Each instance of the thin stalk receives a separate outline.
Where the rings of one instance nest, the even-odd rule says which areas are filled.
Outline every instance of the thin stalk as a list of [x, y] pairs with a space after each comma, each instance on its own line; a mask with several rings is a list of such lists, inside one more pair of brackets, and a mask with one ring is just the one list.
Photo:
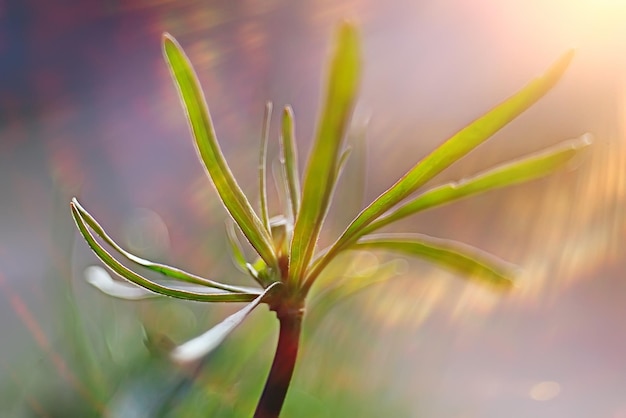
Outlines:
[[277, 346], [270, 372], [266, 381], [264, 389], [255, 411], [254, 418], [278, 418], [284, 402], [291, 380], [297, 358], [303, 313], [303, 309], [278, 309], [277, 314], [280, 329]]

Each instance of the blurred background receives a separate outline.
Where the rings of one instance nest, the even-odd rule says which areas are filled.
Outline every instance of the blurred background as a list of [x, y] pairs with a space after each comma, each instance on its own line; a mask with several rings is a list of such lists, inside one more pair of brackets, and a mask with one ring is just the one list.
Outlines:
[[[313, 133], [327, 58], [336, 25], [345, 18], [358, 22], [362, 35], [365, 68], [355, 122], [368, 120], [365, 200], [375, 198], [436, 145], [524, 85], [569, 48], [577, 48], [576, 57], [562, 81], [544, 99], [434, 182], [460, 178], [492, 165], [591, 131], [596, 143], [573, 170], [564, 170], [546, 179], [480, 196], [415, 216], [391, 230], [421, 232], [474, 244], [523, 267], [518, 287], [506, 296], [463, 282], [460, 278], [417, 261], [404, 262], [377, 254], [363, 254], [357, 264], [347, 259], [337, 277], [365, 276], [389, 280], [354, 293], [320, 295], [310, 308], [301, 354], [283, 416], [288, 417], [626, 417], [626, 289], [625, 272], [626, 129], [626, 4], [620, 0], [333, 1], [57, 0], [0, 0], [0, 416], [13, 417], [250, 416], [271, 362], [277, 326], [266, 307], [258, 310], [214, 353], [196, 384], [181, 386], [182, 376], [146, 347], [146, 335], [166, 336], [179, 343], [206, 330], [238, 307], [163, 300], [134, 303], [112, 300], [84, 282], [84, 268], [98, 263], [72, 224], [68, 203], [76, 195], [116, 240], [140, 255], [223, 281], [249, 284], [227, 258], [224, 223], [226, 215], [196, 156], [177, 95], [160, 52], [161, 33], [168, 31], [184, 46], [200, 77], [222, 147], [238, 180], [255, 197], [257, 152], [265, 100], [275, 102], [270, 157], [276, 157], [279, 110], [288, 103], [294, 107], [302, 167]], [[360, 208], [358, 194], [346, 181], [341, 187], [321, 244], [328, 243]], [[163, 399], [171, 400], [168, 413], [155, 413]]]

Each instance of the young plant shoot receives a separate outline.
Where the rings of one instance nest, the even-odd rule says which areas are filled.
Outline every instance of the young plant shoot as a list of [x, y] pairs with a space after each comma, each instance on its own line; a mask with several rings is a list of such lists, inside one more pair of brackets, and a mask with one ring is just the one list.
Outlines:
[[[281, 189], [284, 193], [284, 214], [270, 218], [266, 189], [266, 158], [271, 104], [266, 107], [259, 164], [260, 208], [254, 208], [235, 179], [220, 148], [206, 101], [191, 63], [176, 40], [168, 34], [163, 35], [163, 53], [181, 99], [198, 155], [232, 221], [228, 236], [234, 259], [251, 278], [251, 287], [235, 286], [194, 275], [174, 267], [146, 260], [130, 253], [117, 244], [75, 198], [70, 204], [72, 215], [80, 232], [94, 252], [107, 267], [125, 280], [95, 279], [89, 281], [105, 293], [119, 298], [136, 299], [160, 295], [195, 301], [246, 303], [245, 307], [205, 333], [169, 351], [170, 360], [182, 365], [197, 365], [260, 304], [267, 304], [278, 320], [279, 334], [274, 360], [255, 412], [254, 417], [278, 417], [288, 390], [297, 357], [302, 322], [307, 296], [320, 275], [338, 255], [348, 251], [382, 251], [422, 258], [470, 279], [501, 289], [510, 289], [516, 268], [510, 264], [465, 244], [418, 234], [377, 234], [381, 228], [413, 214], [476, 194], [542, 177], [564, 166], [591, 142], [588, 136], [567, 141], [538, 153], [529, 155], [461, 180], [424, 190], [425, 184], [482, 143], [544, 96], [559, 80], [572, 59], [572, 52], [566, 53], [541, 76], [454, 135], [431, 152], [364, 209], [345, 228], [332, 245], [319, 251], [316, 246], [342, 167], [349, 155], [345, 140], [356, 98], [361, 74], [361, 53], [357, 29], [345, 22], [338, 29], [329, 68], [317, 129], [301, 182], [294, 131], [294, 115], [288, 106], [283, 111], [280, 143]], [[258, 255], [257, 260], [246, 260], [237, 237], [237, 228]], [[158, 272], [167, 278], [166, 282], [150, 279], [125, 266], [119, 259], [130, 265]]]

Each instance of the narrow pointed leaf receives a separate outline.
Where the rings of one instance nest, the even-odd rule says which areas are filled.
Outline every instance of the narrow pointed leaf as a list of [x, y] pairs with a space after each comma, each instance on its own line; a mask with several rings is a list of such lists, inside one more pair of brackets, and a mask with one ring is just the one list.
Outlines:
[[300, 186], [298, 166], [298, 157], [295, 138], [295, 134], [293, 110], [288, 106], [283, 111], [281, 142], [282, 160], [284, 174], [287, 184], [286, 190], [289, 202], [291, 207], [292, 219], [296, 219], [300, 205]]
[[118, 261], [100, 245], [90, 231], [85, 220], [72, 201], [71, 208], [73, 217], [80, 232], [99, 259], [114, 272], [123, 278], [137, 285], [156, 293], [181, 299], [209, 302], [246, 302], [252, 300], [259, 295], [257, 293], [232, 292], [224, 293], [203, 293], [176, 289], [165, 286], [155, 282], [132, 271]]
[[338, 160], [342, 150], [343, 141], [354, 103], [360, 78], [360, 50], [357, 32], [353, 26], [345, 23], [339, 30], [336, 49], [331, 63], [325, 101], [318, 127], [317, 135], [313, 145], [307, 166], [304, 179], [301, 205], [296, 219], [290, 253], [289, 281], [294, 282], [300, 280], [312, 257], [322, 224], [330, 203], [331, 193], [336, 182]]
[[419, 257], [445, 268], [461, 274], [465, 278], [481, 282], [499, 288], [506, 289], [512, 286], [512, 279], [516, 273], [517, 267], [494, 256], [469, 245], [449, 240], [440, 239], [420, 234], [381, 234], [369, 236], [350, 246], [350, 249], [361, 250], [381, 250], [401, 253], [412, 256]]
[[268, 209], [267, 196], [267, 148], [269, 133], [269, 129], [272, 112], [272, 103], [267, 101], [265, 108], [262, 131], [259, 162], [259, 190], [261, 213], [261, 218], [266, 230], [270, 230]]
[[162, 274], [169, 278], [213, 288], [234, 292], [247, 292], [250, 290], [239, 287], [228, 285], [204, 278], [167, 265], [146, 260], [135, 255], [127, 251], [117, 244], [104, 230], [91, 214], [82, 207], [75, 197], [72, 201], [73, 207], [80, 213], [81, 217], [92, 230], [124, 258], [140, 266]]
[[276, 282], [268, 287], [264, 292], [238, 312], [228, 317], [220, 323], [201, 335], [177, 347], [171, 352], [170, 357], [174, 362], [181, 364], [187, 364], [202, 359], [221, 344], [226, 337], [261, 303], [268, 293], [274, 290], [280, 283]]
[[469, 125], [454, 135], [423, 159], [392, 186], [366, 207], [350, 224], [335, 243], [326, 251], [324, 255], [316, 260], [313, 269], [307, 276], [304, 291], [308, 290], [319, 274], [338, 253], [362, 236], [367, 226], [394, 206], [416, 191], [435, 176], [485, 141], [503, 127], [522, 113], [544, 96], [559, 80], [567, 68], [573, 56], [573, 51], [569, 51], [557, 60], [548, 70], [545, 74], [533, 80], [521, 90]]
[[451, 182], [427, 191], [385, 216], [381, 217], [364, 229], [363, 234], [367, 234], [391, 223], [421, 211], [448, 203], [470, 196], [496, 189], [522, 183], [545, 176], [564, 166], [583, 150], [591, 144], [591, 135], [585, 135], [580, 138], [563, 142], [540, 152], [519, 159], [457, 182]]
[[559, 80], [569, 64], [573, 56], [572, 50], [561, 57], [544, 75], [533, 80], [517, 93], [457, 133], [423, 159], [392, 186], [367, 207], [351, 224], [343, 235], [341, 241], [351, 241], [370, 223], [421, 187], [428, 181], [482, 143], [544, 96]]
[[269, 232], [258, 217], [235, 179], [227, 163], [219, 146], [206, 102], [198, 80], [189, 60], [176, 40], [167, 33], [163, 37], [164, 54], [182, 101], [198, 153], [224, 205], [251, 244], [262, 258], [270, 265], [276, 265], [276, 259], [271, 242]]

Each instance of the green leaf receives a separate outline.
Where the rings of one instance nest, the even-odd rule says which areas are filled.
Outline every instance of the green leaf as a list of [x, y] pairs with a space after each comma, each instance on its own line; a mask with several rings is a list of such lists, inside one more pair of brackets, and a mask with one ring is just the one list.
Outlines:
[[209, 293], [203, 293], [176, 289], [161, 285], [132, 271], [123, 265], [108, 253], [96, 240], [89, 230], [86, 222], [74, 201], [70, 205], [74, 220], [79, 230], [98, 258], [113, 271], [121, 277], [137, 285], [156, 293], [181, 299], [209, 302], [247, 302], [252, 300], [258, 296], [258, 293], [237, 292], [219, 293], [223, 290], [218, 288], [219, 292]]
[[227, 336], [258, 306], [271, 291], [281, 284], [277, 282], [271, 285], [259, 296], [242, 309], [228, 317], [220, 323], [201, 335], [175, 348], [170, 354], [170, 358], [175, 362], [179, 364], [186, 364], [193, 363], [203, 358], [220, 345]]
[[287, 184], [287, 199], [290, 203], [292, 216], [292, 219], [296, 219], [300, 205], [300, 187], [297, 155], [297, 150], [295, 138], [295, 134], [293, 110], [288, 106], [283, 111], [281, 142], [282, 158], [283, 171]]
[[189, 60], [176, 40], [168, 34], [164, 34], [163, 40], [164, 54], [182, 101], [198, 153], [224, 205], [251, 244], [268, 265], [274, 266], [276, 262], [276, 257], [274, 253], [269, 232], [255, 213], [249, 202], [234, 177], [227, 163], [219, 146], [206, 102], [198, 80]]
[[548, 92], [561, 77], [573, 57], [573, 52], [571, 51], [564, 55], [542, 76], [532, 81], [520, 91], [460, 131], [445, 142], [423, 159], [391, 187], [370, 204], [351, 224], [341, 238], [342, 242], [351, 240], [356, 236], [371, 222], [414, 192], [428, 181], [482, 143], [531, 106]]
[[305, 292], [309, 289], [315, 279], [330, 261], [340, 252], [363, 235], [365, 228], [379, 217], [413, 193], [435, 176], [485, 141], [503, 127], [522, 113], [547, 93], [559, 80], [568, 66], [573, 56], [573, 51], [569, 51], [556, 61], [545, 74], [533, 80], [521, 90], [469, 125], [454, 135], [424, 158], [392, 186], [366, 207], [350, 224], [335, 243], [319, 258], [315, 261], [313, 269], [307, 276], [306, 281], [303, 287]]
[[507, 163], [458, 182], [453, 182], [428, 190], [414, 199], [394, 210], [388, 214], [381, 217], [364, 229], [363, 235], [370, 233], [382, 227], [418, 212], [491, 190], [522, 183], [545, 176], [564, 166], [573, 158], [592, 143], [590, 135], [585, 135], [577, 139], [566, 141], [537, 153], [525, 156], [513, 162]]
[[261, 211], [261, 218], [266, 230], [270, 231], [267, 197], [267, 178], [266, 174], [267, 170], [267, 148], [269, 133], [269, 129], [272, 111], [272, 103], [267, 101], [265, 108], [260, 149], [259, 166], [259, 191]]
[[346, 130], [354, 103], [360, 76], [360, 51], [358, 37], [355, 27], [345, 23], [338, 32], [336, 49], [331, 63], [325, 101], [318, 127], [317, 134], [308, 162], [304, 179], [301, 206], [296, 219], [290, 253], [289, 281], [293, 283], [300, 280], [312, 257], [322, 224], [330, 203], [332, 191], [336, 182], [338, 160]]
[[474, 280], [502, 289], [508, 289], [513, 285], [512, 278], [517, 267], [479, 249], [458, 242], [430, 237], [422, 234], [381, 234], [365, 237], [348, 248], [356, 250], [380, 250], [398, 252], [408, 255], [422, 258], [440, 266], [461, 274], [463, 278]]
[[[126, 259], [140, 266], [162, 274], [173, 279], [204, 286], [239, 293], [241, 292], [248, 293], [253, 289], [228, 285], [201, 277], [167, 265], [153, 262], [139, 257], [127, 251], [120, 246], [108, 235], [97, 221], [82, 207], [75, 197], [72, 201], [73, 209], [80, 213], [81, 219], [101, 238], [122, 256]], [[257, 293], [260, 289], [254, 289]]]

